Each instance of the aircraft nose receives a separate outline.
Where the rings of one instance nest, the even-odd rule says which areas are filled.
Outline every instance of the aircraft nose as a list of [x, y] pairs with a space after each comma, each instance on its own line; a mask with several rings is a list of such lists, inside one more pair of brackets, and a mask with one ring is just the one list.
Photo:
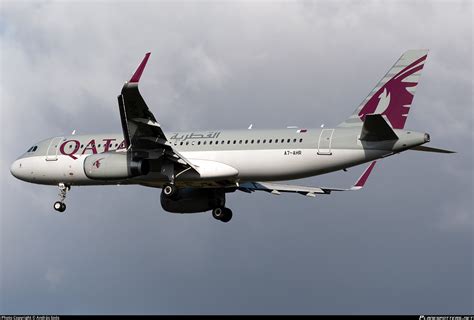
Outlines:
[[13, 162], [10, 168], [10, 171], [13, 176], [19, 179], [21, 179], [21, 174], [20, 172], [21, 168], [21, 164], [20, 159], [18, 159]]

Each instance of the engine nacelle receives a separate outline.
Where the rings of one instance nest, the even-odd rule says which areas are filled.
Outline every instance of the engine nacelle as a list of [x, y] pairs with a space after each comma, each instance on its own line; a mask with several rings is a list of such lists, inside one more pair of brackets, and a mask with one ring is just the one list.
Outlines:
[[212, 189], [202, 189], [184, 188], [178, 190], [177, 194], [170, 199], [161, 193], [160, 201], [163, 209], [169, 212], [178, 213], [193, 213], [209, 211], [217, 207], [223, 207], [225, 204], [225, 194], [222, 190]]
[[150, 170], [148, 160], [144, 159], [132, 160], [130, 154], [124, 153], [105, 153], [101, 154], [96, 154], [86, 157], [84, 161], [84, 172], [88, 178], [100, 180], [116, 180], [130, 178], [148, 174]]

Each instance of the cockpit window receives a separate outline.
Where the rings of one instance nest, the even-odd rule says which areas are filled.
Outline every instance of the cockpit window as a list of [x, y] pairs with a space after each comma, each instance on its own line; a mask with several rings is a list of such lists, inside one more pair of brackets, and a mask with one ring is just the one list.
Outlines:
[[27, 150], [27, 153], [32, 151], [34, 147], [35, 146], [31, 147]]
[[27, 153], [31, 152], [35, 152], [38, 148], [37, 146], [34, 146], [30, 147], [27, 151]]
[[39, 148], [36, 146], [35, 145], [32, 151], [33, 152], [34, 152]]

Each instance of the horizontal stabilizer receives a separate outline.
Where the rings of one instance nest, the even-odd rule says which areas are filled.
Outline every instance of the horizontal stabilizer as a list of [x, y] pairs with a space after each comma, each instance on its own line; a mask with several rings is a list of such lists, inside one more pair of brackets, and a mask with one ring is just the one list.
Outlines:
[[390, 126], [386, 121], [381, 114], [371, 114], [366, 116], [362, 128], [360, 140], [367, 141], [376, 141], [393, 140], [397, 140], [398, 137]]
[[453, 151], [443, 149], [435, 148], [431, 147], [423, 146], [420, 145], [410, 149], [411, 150], [428, 152], [441, 153], [455, 153], [457, 152]]

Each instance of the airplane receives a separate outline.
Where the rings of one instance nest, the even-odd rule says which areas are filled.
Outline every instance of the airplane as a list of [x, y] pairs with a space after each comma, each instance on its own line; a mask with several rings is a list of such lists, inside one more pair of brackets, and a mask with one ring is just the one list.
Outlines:
[[[238, 191], [249, 193], [262, 191], [274, 194], [295, 193], [311, 197], [329, 194], [334, 191], [348, 191], [359, 190], [363, 187], [377, 160], [409, 150], [442, 153], [454, 152], [422, 145], [430, 142], [430, 134], [404, 129], [418, 82], [429, 50], [409, 50], [402, 55], [349, 117], [334, 128], [301, 129], [292, 127], [273, 130], [257, 130], [250, 127], [244, 130], [219, 130], [176, 132], [164, 132], [138, 90], [138, 84], [151, 53], [147, 53], [131, 78], [124, 84], [118, 99], [118, 103], [123, 133], [84, 135], [62, 135], [46, 139], [34, 144], [10, 166], [11, 174], [21, 180], [32, 183], [59, 186], [59, 200], [52, 205], [56, 211], [65, 212], [65, 196], [72, 186], [107, 185], [140, 185], [148, 187], [161, 188], [160, 202], [164, 210], [175, 213], [193, 213], [211, 211], [214, 218], [223, 222], [229, 222], [232, 217], [232, 210], [226, 207], [226, 194]], [[365, 163], [371, 163], [353, 186], [348, 188], [314, 187], [292, 185], [274, 182], [309, 177], [350, 168]]]

